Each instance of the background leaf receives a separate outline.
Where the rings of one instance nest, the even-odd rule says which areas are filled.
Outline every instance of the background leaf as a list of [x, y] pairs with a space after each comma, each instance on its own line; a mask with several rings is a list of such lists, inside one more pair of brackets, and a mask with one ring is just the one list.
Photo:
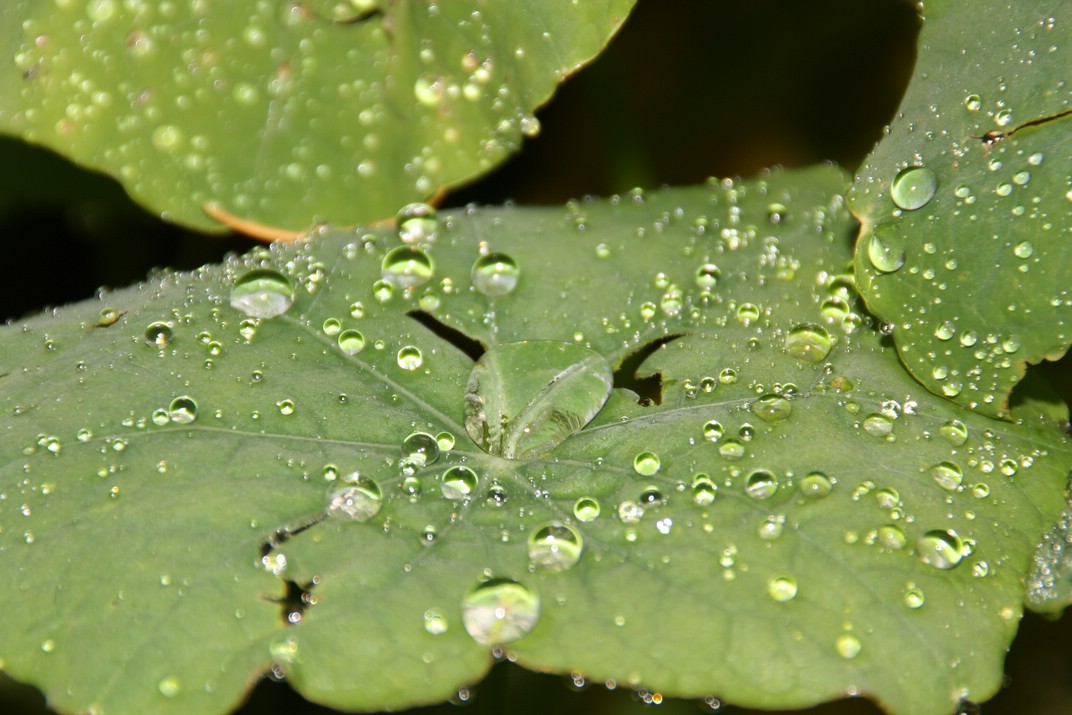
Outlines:
[[893, 327], [893, 338], [908, 369], [932, 391], [992, 416], [1008, 416], [1008, 397], [1029, 364], [1063, 356], [1072, 338], [1065, 273], [1072, 222], [1068, 167], [1072, 164], [1072, 94], [1067, 85], [1068, 47], [1072, 40], [1068, 3], [1033, 0], [1029, 2], [948, 3], [927, 1], [916, 74], [889, 133], [866, 162], [854, 185], [850, 203], [865, 225], [855, 254], [858, 279], [869, 308]]
[[134, 197], [171, 220], [203, 229], [219, 229], [200, 208], [209, 202], [252, 222], [300, 230], [319, 222], [356, 223], [391, 216], [399, 206], [470, 180], [515, 151], [523, 135], [540, 131], [532, 111], [549, 98], [556, 84], [596, 53], [626, 18], [631, 1], [517, 3], [513, 2], [424, 4], [370, 3], [371, 11], [339, 14], [334, 3], [263, 3], [257, 6], [124, 4], [116, 0], [47, 4], [22, 0], [5, 4], [0, 13], [6, 47], [17, 48], [0, 77], [0, 130], [46, 145], [119, 178]]
[[[389, 230], [325, 233], [314, 243], [263, 250], [190, 274], [172, 274], [4, 329], [0, 342], [2, 566], [20, 586], [0, 593], [5, 670], [46, 690], [56, 708], [215, 713], [231, 706], [254, 675], [270, 667], [312, 700], [347, 709], [394, 708], [438, 700], [482, 676], [496, 651], [524, 665], [687, 696], [710, 694], [761, 707], [795, 707], [852, 693], [872, 694], [896, 712], [947, 713], [961, 697], [986, 698], [1000, 685], [1003, 656], [1017, 625], [1033, 548], [1060, 510], [1071, 455], [1059, 430], [1041, 419], [996, 423], [919, 390], [857, 306], [845, 273], [853, 227], [840, 196], [848, 179], [833, 168], [650, 194], [640, 192], [560, 209], [467, 211], [439, 217], [435, 239], [404, 248], [410, 270], [398, 270], [399, 238]], [[463, 427], [463, 398], [476, 351], [524, 340], [573, 342], [601, 354], [615, 370], [615, 389], [595, 420], [544, 458], [501, 459], [474, 446]], [[481, 249], [509, 256], [519, 272], [512, 291], [490, 296], [480, 290]], [[467, 494], [447, 482], [463, 467], [477, 476]], [[279, 315], [251, 320], [250, 302]]]

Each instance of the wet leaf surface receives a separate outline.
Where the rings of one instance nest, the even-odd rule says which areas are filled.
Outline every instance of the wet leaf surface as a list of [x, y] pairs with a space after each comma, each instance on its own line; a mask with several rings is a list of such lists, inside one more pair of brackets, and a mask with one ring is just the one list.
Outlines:
[[[13, 586], [0, 591], [0, 659], [13, 677], [41, 686], [56, 708], [110, 712], [211, 713], [230, 709], [257, 675], [270, 669], [312, 700], [344, 709], [400, 708], [440, 700], [481, 678], [497, 653], [530, 667], [681, 696], [714, 696], [741, 705], [786, 709], [857, 693], [872, 696], [897, 713], [945, 715], [959, 699], [985, 700], [1000, 686], [1004, 654], [1017, 628], [1034, 547], [1060, 512], [1072, 453], [1051, 415], [1027, 400], [1016, 423], [991, 420], [929, 393], [913, 381], [857, 301], [847, 272], [855, 229], [844, 203], [845, 173], [823, 167], [561, 207], [445, 212], [418, 232], [388, 228], [325, 232], [310, 243], [266, 249], [191, 273], [162, 273], [143, 283], [4, 328], [0, 335], [0, 565]], [[483, 446], [471, 439], [474, 423], [512, 436]], [[481, 397], [483, 410], [467, 409], [467, 395]]]
[[47, 146], [83, 164], [115, 176], [135, 199], [172, 221], [207, 230], [221, 228], [202, 212], [202, 204], [211, 203], [244, 220], [297, 231], [321, 222], [352, 224], [384, 219], [406, 203], [425, 199], [441, 188], [461, 184], [495, 166], [518, 148], [523, 136], [540, 132], [532, 111], [548, 99], [558, 83], [598, 52], [624, 20], [633, 3], [628, 0], [525, 2], [359, 3], [369, 9], [360, 12], [348, 3], [125, 3], [114, 0], [44, 3], [19, 0], [0, 7], [0, 37], [7, 52], [0, 77], [0, 130]]
[[1069, 167], [1072, 163], [1072, 93], [1067, 85], [1072, 19], [1067, 3], [1034, 0], [1030, 2], [970, 4], [927, 1], [915, 77], [888, 134], [864, 164], [849, 201], [866, 226], [856, 249], [856, 272], [867, 305], [889, 326], [905, 366], [930, 390], [991, 416], [1008, 417], [1008, 396], [1029, 365], [1062, 356], [1072, 341], [1071, 300], [1066, 279], [1072, 223]]

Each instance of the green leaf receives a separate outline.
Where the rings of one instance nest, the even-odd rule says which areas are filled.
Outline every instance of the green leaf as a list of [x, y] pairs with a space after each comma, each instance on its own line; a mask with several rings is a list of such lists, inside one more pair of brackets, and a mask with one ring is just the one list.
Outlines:
[[385, 228], [324, 232], [313, 242], [267, 249], [189, 274], [162, 273], [145, 283], [13, 325], [0, 331], [0, 567], [15, 587], [0, 590], [0, 660], [14, 677], [40, 686], [56, 708], [124, 713], [214, 713], [229, 709], [256, 675], [270, 669], [312, 700], [345, 709], [401, 708], [442, 699], [480, 678], [498, 653], [526, 666], [682, 696], [712, 695], [740, 705], [788, 709], [850, 694], [868, 694], [900, 713], [945, 715], [960, 698], [985, 699], [1001, 685], [1003, 656], [1016, 630], [1035, 546], [1060, 512], [1072, 451], [1053, 421], [996, 422], [927, 393], [911, 378], [857, 305], [846, 268], [855, 227], [844, 205], [845, 173], [820, 167], [756, 179], [573, 203], [562, 209], [471, 210], [445, 214], [418, 241]]
[[624, 20], [632, 0], [516, 2], [381, 3], [129, 3], [110, 0], [47, 3], [15, 0], [0, 7], [0, 40], [10, 53], [0, 76], [0, 130], [53, 149], [119, 179], [134, 198], [170, 220], [203, 229], [220, 228], [201, 211], [207, 203], [255, 223], [301, 230], [320, 222], [349, 224], [382, 219], [406, 203], [425, 199], [441, 188], [459, 185], [490, 169], [518, 148], [523, 136], [540, 131], [532, 111], [549, 98], [556, 84], [598, 52]]
[[1072, 17], [1067, 3], [1045, 1], [964, 3], [927, 0], [916, 73], [895, 120], [859, 174], [851, 194], [851, 204], [864, 226], [856, 251], [856, 276], [869, 308], [893, 327], [893, 337], [905, 366], [929, 389], [990, 416], [1009, 417], [1009, 395], [1030, 364], [1062, 356], [1072, 340], [1065, 269], [1071, 259], [1072, 203], [1069, 199], [1068, 168], [1072, 161], [1072, 98], [1067, 87], [1068, 48], [1072, 41]]

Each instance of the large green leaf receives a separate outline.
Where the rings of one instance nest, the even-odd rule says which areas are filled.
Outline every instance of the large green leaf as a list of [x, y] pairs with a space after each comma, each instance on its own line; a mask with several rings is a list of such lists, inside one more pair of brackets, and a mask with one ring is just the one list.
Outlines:
[[952, 2], [927, 0], [918, 61], [911, 86], [887, 135], [868, 159], [853, 188], [850, 203], [865, 225], [856, 252], [856, 274], [868, 306], [889, 324], [902, 359], [913, 374], [931, 390], [991, 416], [1008, 417], [1008, 396], [1029, 364], [1062, 356], [1072, 340], [1066, 268], [1072, 258], [1072, 208], [1069, 168], [1072, 163], [1072, 90], [1067, 86], [1072, 17], [1068, 3], [1055, 0]]
[[854, 226], [844, 206], [845, 173], [821, 168], [549, 209], [470, 210], [443, 216], [402, 240], [392, 229], [325, 232], [312, 243], [267, 249], [189, 274], [162, 274], [141, 285], [7, 327], [0, 334], [0, 566], [12, 585], [0, 591], [0, 659], [12, 676], [39, 685], [58, 708], [116, 713], [211, 713], [228, 709], [256, 675], [270, 668], [311, 699], [346, 709], [398, 708], [440, 699], [480, 678], [496, 653], [525, 665], [684, 696], [711, 695], [753, 707], [794, 707], [851, 694], [869, 694], [899, 713], [944, 715], [960, 698], [985, 699], [1000, 686], [1004, 653], [1015, 632], [1034, 547], [1065, 504], [1061, 496], [1072, 457], [1060, 429], [1025, 406], [1024, 423], [996, 422], [924, 391], [857, 305], [846, 274]]
[[201, 212], [206, 202], [257, 223], [299, 230], [320, 222], [355, 223], [382, 219], [405, 203], [426, 198], [439, 189], [463, 183], [500, 162], [540, 128], [531, 111], [548, 99], [557, 83], [598, 52], [624, 20], [633, 0], [604, 0], [580, 3], [563, 0], [422, 3], [363, 0], [359, 2], [159, 3], [94, 0], [87, 2], [13, 0], [0, 7], [0, 45], [8, 51], [0, 76], [0, 129], [58, 150], [77, 161], [116, 176], [136, 199], [173, 221], [205, 229], [220, 227]]

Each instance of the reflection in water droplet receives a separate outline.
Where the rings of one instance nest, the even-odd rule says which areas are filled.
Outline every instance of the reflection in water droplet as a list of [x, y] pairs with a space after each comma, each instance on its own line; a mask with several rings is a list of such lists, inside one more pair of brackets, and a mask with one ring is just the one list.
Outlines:
[[962, 446], [967, 440], [967, 427], [961, 420], [953, 420], [944, 424], [939, 428], [939, 432], [943, 438], [953, 446]]
[[760, 308], [754, 304], [745, 302], [741, 304], [737, 309], [736, 314], [739, 321], [746, 327], [756, 321], [760, 316]]
[[620, 520], [626, 524], [634, 524], [640, 521], [645, 512], [643, 506], [633, 501], [627, 500], [621, 502], [618, 506], [618, 515]]
[[160, 680], [158, 684], [158, 690], [165, 698], [173, 698], [178, 696], [181, 692], [182, 688], [179, 679], [173, 676], [169, 676]]
[[766, 470], [759, 469], [750, 473], [745, 482], [745, 493], [750, 497], [757, 500], [765, 500], [771, 498], [778, 490], [778, 482], [774, 474]]
[[771, 598], [778, 602], [787, 602], [793, 600], [797, 594], [798, 588], [796, 580], [789, 576], [777, 576], [769, 579], [767, 583], [767, 591]]
[[355, 355], [365, 348], [366, 341], [362, 333], [354, 329], [347, 329], [338, 334], [337, 342], [340, 348], [346, 355]]
[[151, 323], [146, 329], [145, 334], [145, 341], [150, 345], [162, 348], [167, 347], [171, 342], [173, 333], [171, 328], [167, 323], [160, 321]]
[[535, 529], [530, 535], [528, 542], [528, 553], [530, 562], [535, 568], [550, 571], [563, 571], [571, 568], [579, 561], [583, 548], [582, 536], [573, 528], [561, 522], [554, 522]]
[[441, 490], [444, 497], [453, 500], [463, 500], [470, 497], [478, 485], [479, 479], [475, 471], [468, 467], [460, 465], [449, 467], [441, 476]]
[[235, 282], [230, 294], [230, 305], [244, 314], [254, 318], [271, 318], [284, 314], [294, 302], [294, 291], [290, 282], [279, 272], [268, 269], [258, 269], [246, 273]]
[[661, 465], [659, 457], [651, 452], [645, 451], [637, 454], [634, 459], [633, 466], [637, 474], [644, 476], [652, 476], [659, 472]]
[[1014, 255], [1019, 258], [1024, 259], [1030, 258], [1033, 254], [1034, 250], [1033, 245], [1027, 240], [1016, 245], [1014, 249]]
[[905, 264], [906, 252], [903, 237], [896, 226], [879, 226], [873, 232], [868, 243], [868, 257], [873, 267], [880, 272], [888, 273], [897, 271]]
[[950, 530], [933, 530], [928, 532], [918, 540], [916, 545], [920, 560], [924, 563], [944, 570], [953, 568], [959, 564], [963, 557], [964, 544], [958, 535]]
[[874, 413], [866, 417], [862, 423], [863, 429], [869, 434], [876, 437], [885, 437], [891, 434], [893, 429], [893, 423], [889, 418], [881, 414]]
[[903, 531], [898, 527], [893, 525], [886, 525], [879, 528], [877, 534], [877, 542], [881, 547], [892, 550], [901, 550], [907, 545], [907, 538]]
[[811, 499], [820, 499], [828, 495], [833, 490], [834, 484], [833, 480], [825, 474], [821, 472], [811, 472], [800, 480], [799, 487], [802, 495]]
[[397, 356], [397, 363], [399, 367], [405, 370], [412, 371], [416, 370], [423, 364], [423, 357], [421, 352], [416, 346], [405, 346], [398, 351]]
[[936, 193], [938, 182], [936, 174], [928, 168], [919, 166], [912, 166], [900, 171], [896, 176], [891, 184], [890, 190], [891, 198], [898, 207], [905, 210], [916, 210], [928, 204]]
[[440, 455], [440, 447], [437, 439], [428, 433], [420, 432], [414, 432], [404, 439], [401, 446], [401, 452], [404, 459], [416, 468], [420, 468], [432, 464], [437, 461]]
[[724, 434], [724, 427], [718, 420], [710, 420], [704, 424], [703, 429], [704, 438], [712, 442], [718, 442]]
[[948, 461], [944, 461], [934, 465], [930, 469], [930, 474], [937, 484], [945, 490], [954, 492], [960, 489], [963, 479], [963, 474], [961, 468], [955, 463]]
[[168, 416], [171, 421], [178, 424], [186, 424], [194, 422], [197, 417], [198, 411], [197, 403], [190, 396], [181, 396], [174, 399], [170, 404], [168, 410]]
[[336, 514], [341, 513], [359, 522], [364, 522], [370, 519], [380, 511], [382, 500], [382, 492], [379, 484], [355, 471], [348, 480], [346, 485], [331, 494], [328, 506], [329, 513]]
[[474, 640], [483, 645], [505, 644], [518, 640], [530, 632], [538, 623], [540, 612], [540, 600], [537, 593], [514, 581], [502, 579], [493, 579], [479, 585], [465, 596], [462, 602], [462, 618], [465, 629]]
[[832, 347], [833, 341], [828, 332], [820, 326], [812, 324], [805, 324], [796, 327], [789, 332], [784, 341], [784, 347], [792, 357], [810, 363], [819, 363], [827, 357]]
[[741, 441], [734, 439], [727, 439], [719, 445], [719, 452], [721, 456], [729, 461], [734, 461], [742, 458], [745, 454], [745, 448]]
[[393, 297], [394, 289], [393, 284], [383, 279], [375, 281], [372, 287], [373, 295], [378, 302], [383, 303], [388, 302]]
[[717, 494], [717, 487], [706, 473], [699, 473], [694, 476], [692, 488], [693, 502], [700, 506], [707, 506], [715, 502]]
[[575, 503], [573, 509], [574, 516], [581, 522], [591, 522], [598, 518], [601, 512], [601, 507], [598, 501], [592, 497], [580, 497]]
[[444, 452], [452, 450], [455, 445], [455, 438], [453, 434], [449, 432], [444, 431], [437, 434], [435, 438], [438, 445], [441, 451]]
[[435, 209], [424, 203], [413, 203], [405, 206], [398, 212], [396, 219], [398, 227], [398, 234], [401, 241], [407, 244], [431, 243], [437, 238], [438, 226]]
[[421, 249], [410, 246], [399, 246], [388, 252], [383, 259], [381, 267], [381, 274], [383, 279], [398, 288], [407, 289], [422, 285], [432, 278], [434, 271], [434, 266], [430, 257]]
[[925, 602], [925, 597], [922, 591], [915, 584], [909, 583], [906, 587], [903, 596], [904, 603], [908, 608], [917, 609], [923, 606]]
[[514, 259], [504, 253], [490, 253], [477, 259], [472, 268], [471, 275], [474, 287], [481, 293], [489, 297], [497, 297], [505, 295], [513, 291], [517, 286], [520, 274], [520, 270]]
[[836, 650], [839, 656], [847, 660], [855, 659], [862, 650], [862, 645], [858, 638], [850, 634], [844, 634], [838, 637], [835, 644]]
[[423, 622], [425, 631], [433, 635], [440, 635], [448, 631], [449, 627], [449, 622], [443, 611], [437, 608], [426, 610], [423, 616]]
[[719, 372], [719, 383], [726, 385], [737, 383], [738, 375], [736, 370], [732, 368], [725, 368]]
[[761, 397], [749, 405], [751, 412], [762, 419], [767, 422], [777, 422], [782, 421], [790, 416], [792, 409], [790, 401], [781, 396], [776, 394], [768, 394]]
[[714, 264], [707, 263], [700, 266], [697, 270], [695, 276], [695, 284], [702, 290], [711, 290], [716, 284], [721, 275], [720, 269]]

